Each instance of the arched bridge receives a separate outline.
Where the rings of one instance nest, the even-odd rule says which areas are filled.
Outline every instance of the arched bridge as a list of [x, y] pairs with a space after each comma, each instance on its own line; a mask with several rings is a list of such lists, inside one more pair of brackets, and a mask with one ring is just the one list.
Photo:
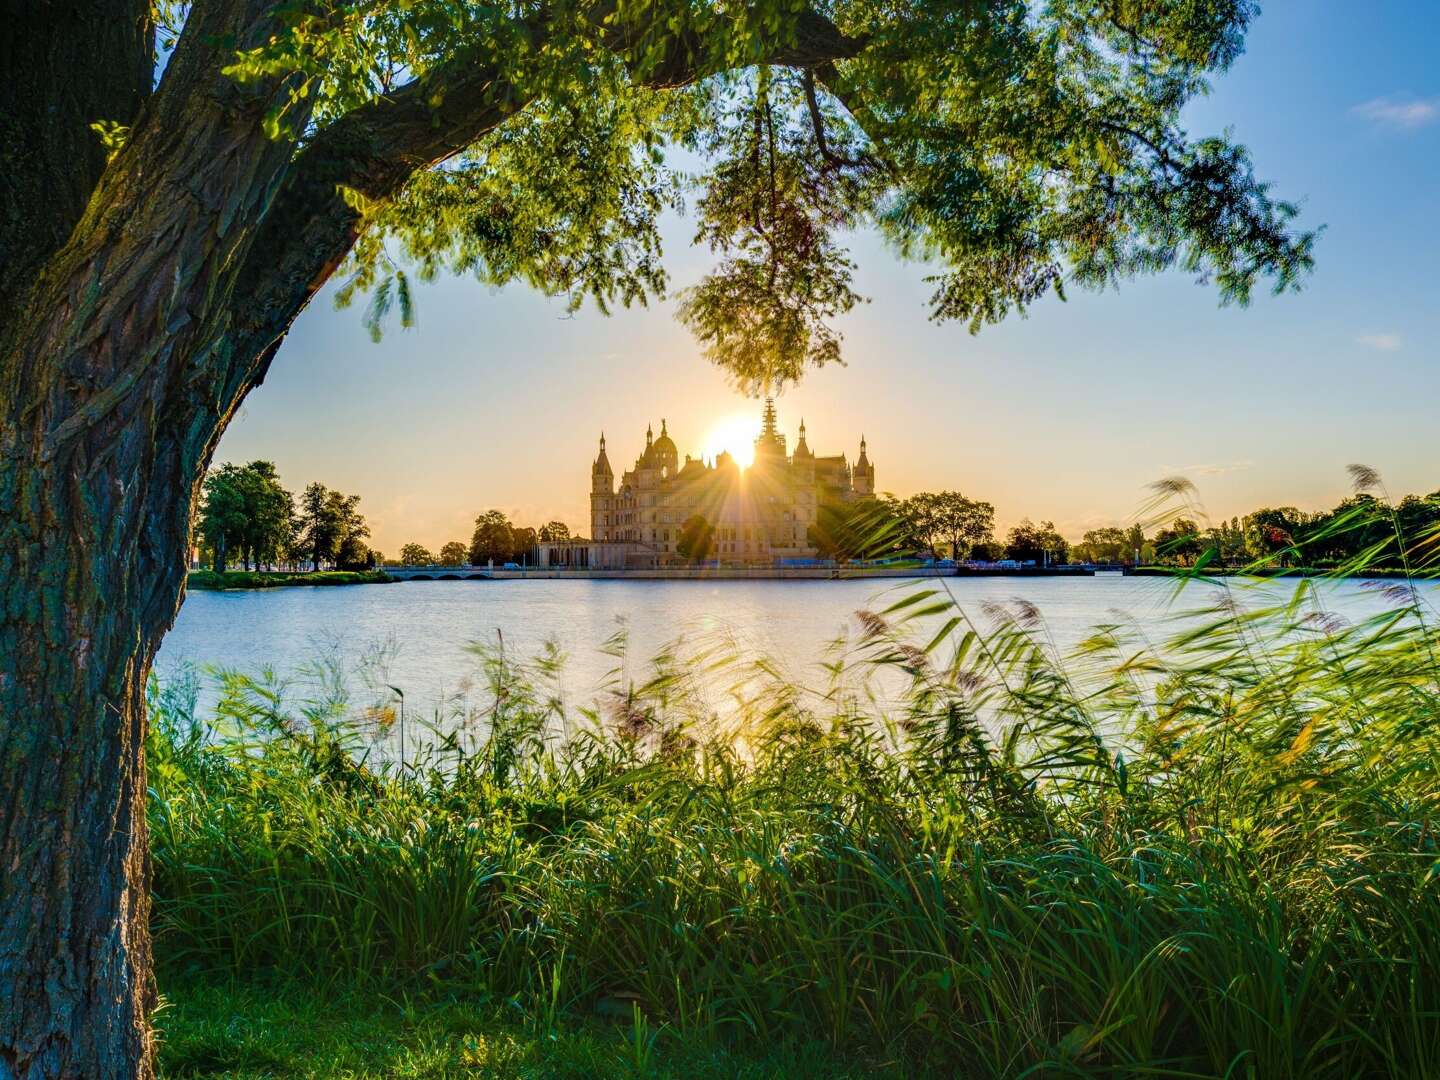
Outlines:
[[383, 571], [390, 577], [398, 581], [431, 580], [487, 580], [494, 577], [494, 572], [490, 567], [468, 566], [451, 566], [432, 565], [428, 566], [386, 566]]

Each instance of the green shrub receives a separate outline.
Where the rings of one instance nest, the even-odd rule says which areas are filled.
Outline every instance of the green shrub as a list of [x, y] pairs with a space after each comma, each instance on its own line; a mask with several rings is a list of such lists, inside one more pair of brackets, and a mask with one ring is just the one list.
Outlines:
[[360, 571], [274, 572], [233, 570], [220, 573], [208, 570], [193, 570], [188, 573], [188, 588], [198, 590], [254, 589], [301, 585], [309, 586], [365, 584], [385, 583], [394, 580], [382, 570]]

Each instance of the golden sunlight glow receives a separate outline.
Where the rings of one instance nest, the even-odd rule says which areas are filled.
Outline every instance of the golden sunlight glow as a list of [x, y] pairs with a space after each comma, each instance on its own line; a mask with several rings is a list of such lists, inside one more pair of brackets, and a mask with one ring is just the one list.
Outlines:
[[761, 431], [761, 417], [755, 412], [743, 413], [737, 412], [718, 419], [705, 434], [702, 453], [708, 459], [712, 460], [723, 451], [728, 452], [742, 468], [748, 468], [754, 461], [754, 441]]

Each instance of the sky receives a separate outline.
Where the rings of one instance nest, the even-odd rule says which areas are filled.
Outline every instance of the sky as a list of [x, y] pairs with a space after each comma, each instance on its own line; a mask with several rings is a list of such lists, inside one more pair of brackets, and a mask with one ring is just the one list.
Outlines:
[[[1002, 529], [1024, 517], [1052, 520], [1065, 535], [1134, 520], [1152, 481], [1177, 474], [1192, 479], [1209, 516], [1223, 519], [1265, 505], [1330, 506], [1348, 493], [1348, 462], [1379, 468], [1394, 494], [1440, 490], [1440, 304], [1435, 301], [1434, 257], [1440, 250], [1440, 0], [1270, 0], [1250, 32], [1246, 53], [1185, 116], [1195, 136], [1228, 129], [1252, 150], [1257, 173], [1278, 195], [1301, 203], [1304, 226], [1322, 227], [1315, 271], [1300, 295], [1258, 294], [1250, 308], [1220, 308], [1216, 292], [1179, 272], [1130, 281], [1115, 291], [1044, 300], [1028, 316], [971, 336], [961, 324], [928, 322], [926, 268], [900, 260], [873, 234], [854, 238], [857, 288], [871, 300], [840, 321], [847, 365], [814, 371], [776, 402], [791, 443], [802, 416], [813, 451], [855, 455], [863, 432], [883, 492], [954, 489], [993, 503]], [[713, 452], [716, 425], [762, 407], [734, 392], [674, 317], [672, 301], [604, 316], [589, 308], [577, 314], [521, 285], [494, 290], [452, 277], [417, 288], [417, 325], [371, 344], [357, 306], [337, 311], [328, 290], [300, 317], [269, 372], [222, 439], [215, 461], [273, 460], [293, 491], [314, 480], [361, 495], [376, 547], [389, 554], [411, 540], [432, 547], [469, 536], [477, 513], [499, 507], [522, 525], [559, 519], [588, 534], [589, 471], [602, 429], [617, 473], [643, 450], [645, 427], [665, 421], [682, 454]], [[710, 252], [690, 247], [691, 222], [664, 223], [673, 295], [710, 267]]]

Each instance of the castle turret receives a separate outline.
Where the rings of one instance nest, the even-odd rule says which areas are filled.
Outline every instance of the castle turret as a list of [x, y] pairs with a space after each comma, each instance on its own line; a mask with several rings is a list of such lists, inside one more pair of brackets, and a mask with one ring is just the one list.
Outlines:
[[592, 466], [591, 517], [591, 537], [598, 542], [612, 539], [615, 534], [613, 526], [619, 522], [615, 515], [614, 475], [606, 453], [606, 441], [602, 431], [599, 442], [599, 453]]
[[606, 441], [602, 431], [599, 442], [599, 452], [592, 468], [592, 494], [613, 494], [613, 472], [606, 453]]
[[852, 471], [852, 479], [854, 492], [857, 497], [870, 497], [874, 495], [874, 468], [868, 458], [866, 441], [862, 433], [859, 457]]
[[662, 417], [662, 427], [660, 435], [649, 449], [654, 464], [661, 469], [663, 476], [673, 476], [678, 468], [678, 450], [675, 443], [668, 435], [666, 422]]
[[813, 453], [809, 448], [806, 439], [806, 428], [803, 417], [799, 425], [798, 440], [794, 452], [795, 459], [806, 458], [813, 458]]

